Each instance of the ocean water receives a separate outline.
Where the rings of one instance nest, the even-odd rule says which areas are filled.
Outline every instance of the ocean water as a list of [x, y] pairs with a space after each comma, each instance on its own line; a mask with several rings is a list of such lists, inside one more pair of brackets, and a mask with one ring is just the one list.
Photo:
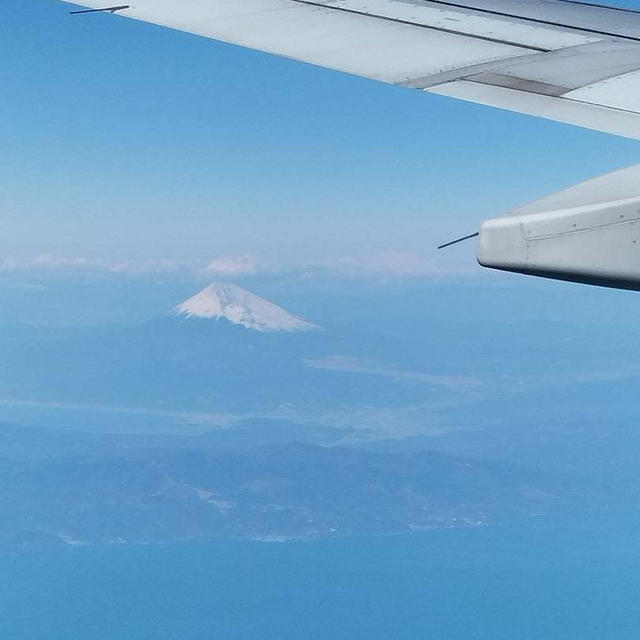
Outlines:
[[608, 514], [565, 524], [543, 522], [507, 527], [433, 531], [407, 536], [278, 543], [234, 542], [156, 546], [114, 546], [106, 548], [77, 548], [60, 552], [0, 557], [0, 636], [4, 639], [125, 640], [257, 639], [358, 640], [363, 639], [542, 640], [638, 639], [640, 630], [640, 517]]

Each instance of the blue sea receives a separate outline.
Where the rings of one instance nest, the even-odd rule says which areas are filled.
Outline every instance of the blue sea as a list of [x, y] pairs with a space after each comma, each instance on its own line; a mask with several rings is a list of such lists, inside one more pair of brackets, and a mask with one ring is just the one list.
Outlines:
[[1, 638], [15, 640], [175, 640], [216, 639], [341, 640], [434, 638], [452, 640], [619, 640], [640, 638], [640, 518], [609, 514], [584, 518], [571, 524], [540, 522], [504, 527], [438, 530], [406, 536], [277, 543], [249, 542], [81, 548], [38, 554], [0, 557]]

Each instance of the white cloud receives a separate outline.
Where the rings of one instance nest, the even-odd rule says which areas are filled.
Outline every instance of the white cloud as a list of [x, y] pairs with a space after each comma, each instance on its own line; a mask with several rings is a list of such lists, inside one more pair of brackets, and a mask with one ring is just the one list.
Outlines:
[[102, 268], [104, 264], [103, 261], [84, 257], [57, 257], [47, 254], [43, 254], [25, 262], [25, 266], [48, 268], [77, 268], [81, 269], [86, 268]]
[[106, 264], [107, 269], [114, 273], [137, 274], [166, 274], [193, 271], [199, 267], [190, 262], [166, 258], [153, 258], [143, 260], [114, 262]]
[[0, 257], [0, 271], [7, 272], [31, 271], [90, 272], [104, 272], [130, 274], [146, 274], [169, 273], [188, 270], [201, 269], [200, 265], [191, 265], [186, 262], [169, 259], [119, 260], [110, 260], [80, 256], [56, 256], [49, 254], [42, 254], [34, 257], [22, 258]]
[[268, 270], [268, 268], [262, 260], [255, 256], [251, 255], [230, 255], [215, 258], [209, 262], [205, 269], [207, 273], [233, 277], [233, 276], [254, 275], [260, 272]]
[[104, 263], [100, 260], [94, 260], [82, 257], [57, 257], [47, 254], [44, 254], [33, 257], [27, 258], [21, 258], [5, 257], [0, 260], [0, 271], [9, 272], [24, 270], [34, 270], [43, 269], [47, 270], [56, 269], [70, 269], [74, 270], [104, 268]]
[[206, 262], [197, 259], [149, 258], [118, 260], [84, 256], [64, 256], [45, 254], [24, 258], [5, 257], [0, 259], [0, 272], [29, 271], [89, 272], [131, 275], [178, 274], [189, 275], [197, 279], [230, 279], [260, 275], [296, 276], [311, 279], [318, 277], [328, 277], [381, 281], [428, 278], [439, 276], [466, 273], [457, 268], [447, 268], [446, 262], [438, 257], [396, 250], [387, 250], [367, 255], [336, 257], [324, 260], [314, 260], [291, 263], [272, 262], [252, 254], [235, 254], [218, 256]]

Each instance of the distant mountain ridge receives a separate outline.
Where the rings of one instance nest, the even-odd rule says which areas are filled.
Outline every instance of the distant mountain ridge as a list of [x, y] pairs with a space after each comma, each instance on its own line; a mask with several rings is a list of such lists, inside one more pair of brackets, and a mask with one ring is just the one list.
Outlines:
[[392, 454], [329, 444], [340, 432], [271, 421], [253, 422], [226, 430], [197, 436], [96, 434], [0, 426], [0, 504], [3, 516], [0, 522], [0, 553], [50, 549], [67, 546], [133, 543], [142, 544], [230, 539], [286, 540], [344, 536], [408, 533], [429, 528], [477, 526], [510, 521], [559, 511], [563, 507], [595, 503], [588, 491], [576, 491], [570, 481], [553, 481], [542, 474], [503, 463], [476, 460], [427, 451]]
[[213, 283], [174, 308], [171, 313], [174, 317], [189, 319], [199, 318], [204, 319], [223, 319], [251, 330], [262, 332], [287, 332], [316, 330], [320, 327], [293, 314], [273, 303], [236, 285], [228, 283]]

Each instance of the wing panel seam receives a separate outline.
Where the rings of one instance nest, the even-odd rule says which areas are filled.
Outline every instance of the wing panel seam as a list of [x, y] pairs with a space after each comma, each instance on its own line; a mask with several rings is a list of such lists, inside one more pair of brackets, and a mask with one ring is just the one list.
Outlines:
[[435, 31], [460, 36], [492, 43], [516, 47], [522, 49], [544, 53], [552, 52], [552, 49], [523, 44], [518, 42], [512, 41], [475, 34], [462, 31], [429, 25], [418, 22], [390, 17], [364, 11], [317, 2], [310, 0], [289, 0], [294, 3], [346, 13], [368, 17], [394, 23], [417, 27], [428, 30]]
[[640, 37], [637, 37], [585, 27], [581, 27], [573, 25], [535, 18], [488, 9], [485, 9], [445, 0], [427, 0], [428, 4], [433, 4], [451, 7], [479, 13], [519, 20], [526, 22], [571, 30], [591, 34], [640, 42]]
[[560, 2], [570, 5], [574, 5], [588, 7], [595, 7], [595, 8], [608, 10], [613, 12], [617, 12], [628, 13], [637, 15], [640, 14], [640, 11], [634, 9], [622, 7], [617, 7], [609, 5], [589, 2], [577, 0], [557, 0]]

